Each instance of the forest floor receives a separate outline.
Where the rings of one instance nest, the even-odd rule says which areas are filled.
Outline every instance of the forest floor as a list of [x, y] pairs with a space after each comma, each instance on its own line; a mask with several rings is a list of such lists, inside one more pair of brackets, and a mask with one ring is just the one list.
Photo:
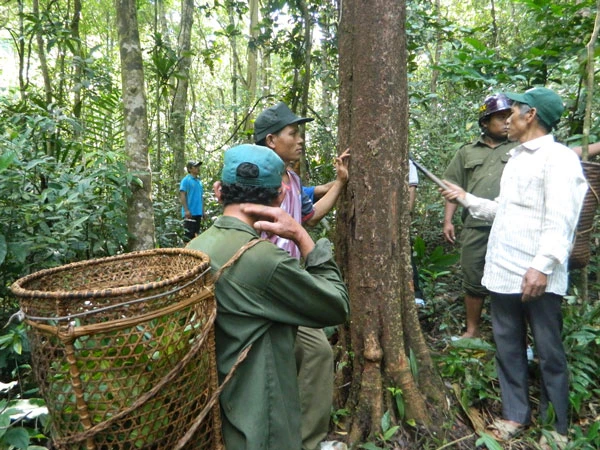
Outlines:
[[[449, 448], [462, 450], [493, 448], [494, 442], [488, 446], [482, 443], [479, 447], [475, 444], [487, 426], [502, 414], [499, 388], [495, 371], [494, 356], [495, 349], [489, 312], [489, 298], [485, 302], [482, 317], [480, 338], [455, 340], [465, 332], [465, 317], [460, 275], [455, 269], [441, 279], [442, 283], [434, 289], [434, 295], [426, 300], [425, 306], [419, 309], [419, 316], [423, 332], [439, 365], [442, 376], [451, 393], [457, 415], [456, 422], [447, 427], [449, 431], [444, 443], [437, 445], [426, 445], [418, 448], [435, 449]], [[532, 407], [532, 424], [515, 438], [497, 448], [516, 450], [538, 449], [542, 429], [549, 429], [541, 424], [538, 412], [540, 393], [540, 378], [533, 340], [530, 339], [533, 354], [530, 360], [530, 400]], [[600, 392], [596, 389], [595, 394], [586, 406], [580, 407], [578, 415], [572, 410], [570, 434], [578, 435], [582, 444], [571, 444], [568, 449], [599, 449], [597, 439], [587, 445], [580, 435], [590, 430], [591, 425], [600, 423]], [[596, 285], [590, 285], [589, 299], [591, 303], [600, 304], [599, 293]], [[596, 364], [600, 362], [600, 355], [589, 355]], [[593, 323], [597, 330], [600, 324]]]

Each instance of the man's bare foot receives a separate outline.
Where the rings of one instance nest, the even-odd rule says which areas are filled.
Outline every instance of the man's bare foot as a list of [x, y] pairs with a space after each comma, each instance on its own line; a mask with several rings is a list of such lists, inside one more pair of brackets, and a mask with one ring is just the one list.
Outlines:
[[469, 339], [478, 338], [480, 337], [480, 333], [477, 331], [478, 332], [474, 332], [466, 331], [461, 337], [461, 339]]
[[495, 440], [503, 442], [504, 441], [508, 441], [515, 437], [525, 429], [525, 426], [517, 422], [511, 421], [509, 420], [497, 419], [487, 427], [487, 431], [492, 435]]

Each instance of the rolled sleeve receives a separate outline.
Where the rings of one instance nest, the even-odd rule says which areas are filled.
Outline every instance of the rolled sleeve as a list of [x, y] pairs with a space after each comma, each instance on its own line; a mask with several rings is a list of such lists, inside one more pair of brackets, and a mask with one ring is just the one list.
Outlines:
[[305, 267], [307, 268], [317, 266], [322, 264], [332, 259], [333, 255], [332, 245], [330, 241], [325, 238], [320, 238], [315, 244], [314, 248], [307, 256], [305, 260]]

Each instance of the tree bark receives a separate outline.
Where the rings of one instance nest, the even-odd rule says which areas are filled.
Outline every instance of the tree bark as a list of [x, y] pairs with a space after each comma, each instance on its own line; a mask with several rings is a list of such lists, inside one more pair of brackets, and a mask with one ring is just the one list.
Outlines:
[[147, 112], [142, 55], [140, 43], [135, 0], [115, 0], [121, 64], [124, 117], [124, 130], [126, 151], [128, 155], [128, 169], [133, 179], [131, 186], [132, 193], [129, 198], [127, 216], [129, 239], [128, 250], [133, 251], [155, 248], [154, 210], [151, 195], [152, 181], [148, 149], [148, 129]]
[[[350, 442], [364, 442], [380, 431], [381, 418], [386, 411], [395, 411], [387, 387], [401, 388], [407, 417], [432, 428], [434, 414], [447, 409], [442, 381], [436, 371], [420, 328], [414, 298], [410, 260], [408, 193], [408, 104], [405, 24], [405, 1], [391, 0], [374, 0], [367, 3], [361, 0], [344, 1], [340, 29], [340, 75], [339, 136], [341, 148], [351, 147], [351, 177], [338, 211], [336, 252], [347, 281], [351, 300], [350, 347], [353, 353], [351, 381], [345, 406], [350, 412], [351, 422], [348, 426]], [[419, 369], [418, 379], [411, 373], [408, 355], [412, 352], [415, 356]]]

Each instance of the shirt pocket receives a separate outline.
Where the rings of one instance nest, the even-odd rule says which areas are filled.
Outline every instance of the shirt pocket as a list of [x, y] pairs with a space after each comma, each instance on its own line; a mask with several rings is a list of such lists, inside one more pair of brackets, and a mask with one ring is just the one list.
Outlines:
[[475, 159], [470, 159], [465, 161], [464, 164], [464, 168], [467, 170], [474, 170], [478, 167], [482, 165], [485, 159], [479, 158]]
[[540, 207], [539, 204], [542, 200], [544, 190], [543, 185], [544, 181], [543, 174], [532, 170], [531, 168], [524, 167], [525, 171], [522, 173], [516, 172], [503, 184], [510, 190], [510, 199], [513, 204], [520, 207], [536, 209]]

